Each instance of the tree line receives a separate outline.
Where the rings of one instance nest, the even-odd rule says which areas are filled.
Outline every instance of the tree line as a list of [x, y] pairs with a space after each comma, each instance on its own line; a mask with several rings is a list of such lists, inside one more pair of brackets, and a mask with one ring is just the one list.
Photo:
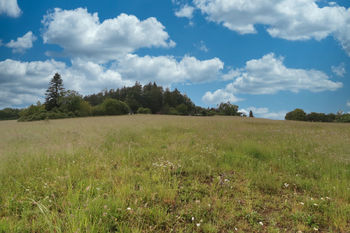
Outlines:
[[[143, 86], [137, 81], [134, 86], [115, 89], [105, 90], [95, 94], [84, 96], [73, 90], [66, 90], [63, 85], [63, 81], [60, 74], [56, 73], [51, 80], [45, 94], [45, 103], [38, 102], [24, 109], [16, 109], [6, 108], [0, 111], [0, 120], [10, 120], [17, 119], [20, 121], [31, 121], [49, 119], [94, 116], [112, 115], [135, 114], [158, 114], [208, 116], [217, 115], [246, 116], [238, 111], [238, 106], [230, 103], [222, 103], [216, 108], [204, 108], [196, 106], [186, 94], [182, 94], [177, 89], [170, 91], [168, 87], [164, 90], [162, 86], [159, 86], [155, 83], [149, 83]], [[252, 118], [253, 113], [249, 114]]]
[[287, 113], [285, 117], [286, 120], [304, 121], [315, 122], [350, 122], [350, 114], [345, 114], [341, 111], [339, 111], [335, 114], [331, 113], [329, 114], [312, 112], [308, 114], [304, 112], [304, 110], [298, 108], [288, 113]]

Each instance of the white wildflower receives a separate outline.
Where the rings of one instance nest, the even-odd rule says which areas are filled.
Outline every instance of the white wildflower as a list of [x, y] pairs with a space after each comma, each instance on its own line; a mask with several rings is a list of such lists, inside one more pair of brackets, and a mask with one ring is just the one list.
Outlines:
[[202, 224], [198, 223], [196, 225], [197, 227], [201, 227], [199, 226]]
[[264, 225], [263, 222], [260, 221], [259, 223], [262, 227]]

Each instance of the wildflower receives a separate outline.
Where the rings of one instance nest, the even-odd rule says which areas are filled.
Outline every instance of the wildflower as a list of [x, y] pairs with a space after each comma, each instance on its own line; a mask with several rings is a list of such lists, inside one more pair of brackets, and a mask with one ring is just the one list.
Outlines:
[[312, 204], [315, 206], [318, 206], [318, 204], [316, 203]]
[[196, 226], [199, 227], [200, 227], [200, 223], [197, 223]]
[[107, 213], [105, 212], [104, 211], [103, 216], [107, 216]]
[[284, 187], [286, 188], [290, 185], [288, 183], [284, 183]]
[[106, 205], [104, 205], [104, 209], [107, 209], [109, 207]]
[[89, 191], [91, 187], [89, 186], [87, 186], [86, 189], [86, 191]]
[[322, 198], [321, 196], [321, 200], [324, 200], [323, 196]]
[[234, 230], [237, 231], [238, 231], [238, 228], [235, 227]]
[[200, 200], [196, 200], [195, 203], [199, 204], [200, 202]]
[[313, 229], [314, 231], [318, 231], [318, 228], [314, 227]]
[[208, 204], [208, 207], [211, 207], [211, 204]]
[[225, 182], [229, 182], [229, 179], [224, 179]]
[[262, 227], [264, 225], [263, 222], [260, 221], [259, 223]]
[[196, 218], [192, 217], [191, 220], [194, 221], [194, 219]]
[[330, 199], [327, 195], [326, 199], [328, 200], [332, 199], [331, 198]]
[[304, 202], [300, 202], [301, 205], [304, 205]]
[[133, 210], [129, 207], [127, 207], [127, 210], [129, 211]]

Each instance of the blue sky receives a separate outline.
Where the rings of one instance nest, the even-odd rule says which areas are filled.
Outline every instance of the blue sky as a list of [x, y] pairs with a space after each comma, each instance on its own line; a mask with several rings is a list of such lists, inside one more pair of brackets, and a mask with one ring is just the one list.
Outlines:
[[256, 116], [274, 119], [283, 119], [286, 112], [300, 107], [308, 112], [350, 112], [350, 18], [349, 1], [281, 0], [242, 1], [234, 0], [115, 0], [84, 1], [52, 0], [0, 0], [0, 108], [9, 107], [24, 107], [42, 100], [49, 81], [55, 72], [61, 73], [66, 88], [76, 90], [83, 94], [95, 93], [105, 88], [109, 89], [132, 85], [137, 81], [144, 84], [151, 81], [170, 88], [176, 88], [185, 93], [198, 105], [205, 107], [228, 101], [238, 105], [242, 111], [253, 110]]

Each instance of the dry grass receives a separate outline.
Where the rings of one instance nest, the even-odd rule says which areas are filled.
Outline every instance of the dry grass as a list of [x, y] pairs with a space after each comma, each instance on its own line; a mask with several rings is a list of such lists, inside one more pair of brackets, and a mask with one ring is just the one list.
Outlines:
[[146, 115], [132, 116], [83, 118], [22, 123], [11, 121], [0, 122], [0, 226], [0, 232], [234, 232], [317, 232], [350, 232], [350, 124], [292, 122], [230, 117], [190, 117]]

